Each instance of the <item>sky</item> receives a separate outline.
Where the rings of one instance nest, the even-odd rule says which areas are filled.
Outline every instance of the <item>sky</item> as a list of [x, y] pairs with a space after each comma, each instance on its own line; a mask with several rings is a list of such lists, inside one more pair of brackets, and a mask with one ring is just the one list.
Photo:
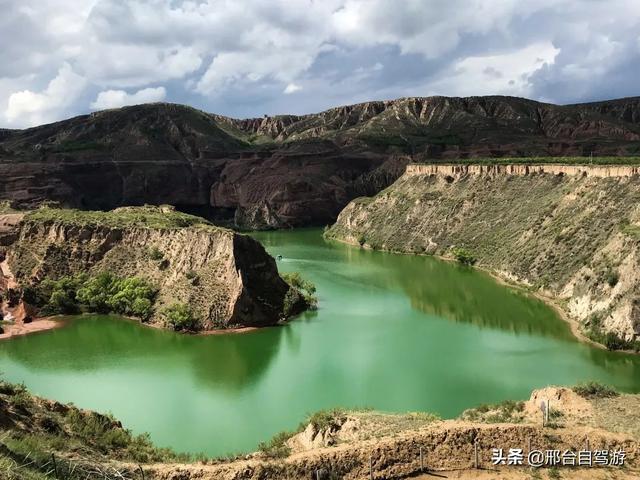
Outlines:
[[23, 128], [104, 109], [142, 103], [163, 101], [187, 104], [206, 111], [241, 118], [290, 113], [310, 113], [345, 104], [412, 96], [516, 95], [561, 104], [640, 95], [640, 0], [173, 0], [0, 0], [0, 128]]

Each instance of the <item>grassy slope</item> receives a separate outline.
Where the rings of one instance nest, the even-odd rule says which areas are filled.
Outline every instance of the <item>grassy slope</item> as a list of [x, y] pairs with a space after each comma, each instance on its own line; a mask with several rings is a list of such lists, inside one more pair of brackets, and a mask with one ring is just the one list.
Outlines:
[[84, 211], [72, 209], [42, 208], [29, 212], [24, 220], [38, 222], [58, 222], [83, 226], [88, 225], [95, 225], [118, 228], [129, 227], [143, 227], [163, 229], [189, 227], [194, 226], [219, 229], [206, 220], [200, 217], [176, 211], [171, 207], [161, 207], [146, 206], [142, 207], [124, 207], [109, 211]]

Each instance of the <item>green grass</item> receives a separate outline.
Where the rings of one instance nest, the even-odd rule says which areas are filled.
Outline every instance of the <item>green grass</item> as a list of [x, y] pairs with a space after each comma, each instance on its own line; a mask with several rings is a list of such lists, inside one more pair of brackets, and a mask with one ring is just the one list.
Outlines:
[[183, 228], [195, 226], [224, 230], [214, 226], [206, 220], [200, 217], [176, 211], [170, 206], [157, 207], [153, 206], [142, 206], [140, 207], [124, 207], [109, 211], [84, 211], [72, 209], [63, 209], [44, 207], [26, 214], [25, 220], [35, 222], [58, 222], [83, 226], [88, 225], [105, 226], [114, 228], [133, 227], [142, 227], [163, 229], [178, 228]]

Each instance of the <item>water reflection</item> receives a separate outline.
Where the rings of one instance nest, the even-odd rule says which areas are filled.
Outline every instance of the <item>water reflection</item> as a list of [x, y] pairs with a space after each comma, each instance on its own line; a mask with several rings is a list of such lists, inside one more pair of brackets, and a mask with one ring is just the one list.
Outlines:
[[541, 301], [514, 289], [508, 288], [495, 282], [489, 275], [477, 270], [425, 256], [393, 255], [360, 249], [331, 242], [331, 246], [339, 252], [344, 261], [354, 266], [369, 270], [373, 264], [379, 269], [377, 281], [383, 289], [401, 288], [407, 295], [413, 308], [428, 314], [458, 322], [471, 323], [481, 327], [496, 328], [516, 334], [536, 334], [571, 341], [573, 337], [568, 326], [563, 322], [559, 321], [555, 313]]
[[93, 315], [70, 320], [66, 327], [42, 334], [20, 337], [1, 344], [0, 358], [5, 355], [30, 370], [65, 372], [88, 372], [125, 364], [156, 370], [160, 365], [167, 370], [182, 369], [186, 363], [192, 367], [182, 374], [191, 374], [203, 385], [232, 392], [239, 392], [257, 382], [266, 371], [278, 350], [285, 328], [276, 327], [253, 333], [212, 336], [191, 336], [140, 326], [137, 322], [118, 317]]

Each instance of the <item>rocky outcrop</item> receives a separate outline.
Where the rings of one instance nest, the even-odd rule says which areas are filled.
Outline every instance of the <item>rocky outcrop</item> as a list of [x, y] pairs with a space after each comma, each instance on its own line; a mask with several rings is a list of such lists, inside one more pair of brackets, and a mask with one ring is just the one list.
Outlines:
[[637, 155], [640, 150], [640, 102], [635, 98], [580, 105], [557, 106], [519, 98], [494, 96], [461, 98], [439, 97], [409, 98], [344, 106], [309, 115], [288, 115], [242, 120], [213, 115], [180, 105], [156, 104], [108, 110], [26, 130], [3, 130], [0, 135], [0, 198], [29, 208], [49, 201], [80, 209], [111, 209], [125, 205], [171, 204], [184, 211], [248, 229], [330, 224], [349, 200], [362, 195], [371, 195], [388, 186], [402, 173], [397, 164], [432, 159], [518, 156], [540, 156]]
[[[290, 288], [280, 277], [274, 260], [256, 240], [229, 230], [202, 223], [179, 226], [182, 218], [170, 225], [154, 225], [154, 215], [173, 215], [170, 210], [158, 213], [157, 208], [125, 208], [98, 215], [99, 219], [105, 217], [104, 221], [79, 221], [72, 216], [50, 214], [45, 219], [28, 215], [21, 221], [16, 239], [5, 249], [6, 260], [20, 286], [36, 284], [45, 279], [54, 279], [86, 272], [90, 274], [108, 272], [121, 277], [143, 277], [159, 288], [151, 323], [162, 323], [160, 313], [164, 307], [177, 303], [188, 304], [201, 320], [204, 329], [273, 325], [283, 320], [284, 298]], [[128, 216], [132, 211], [141, 215], [144, 223], [111, 223], [107, 218]]]
[[484, 267], [509, 280], [528, 285], [534, 290], [560, 300], [566, 311], [592, 332], [612, 333], [631, 342], [640, 336], [640, 179], [637, 167], [609, 166], [540, 165], [411, 165], [403, 176], [390, 187], [372, 198], [357, 198], [342, 211], [336, 223], [327, 233], [328, 237], [371, 248], [408, 253], [422, 253], [451, 256], [455, 248], [464, 248]]

